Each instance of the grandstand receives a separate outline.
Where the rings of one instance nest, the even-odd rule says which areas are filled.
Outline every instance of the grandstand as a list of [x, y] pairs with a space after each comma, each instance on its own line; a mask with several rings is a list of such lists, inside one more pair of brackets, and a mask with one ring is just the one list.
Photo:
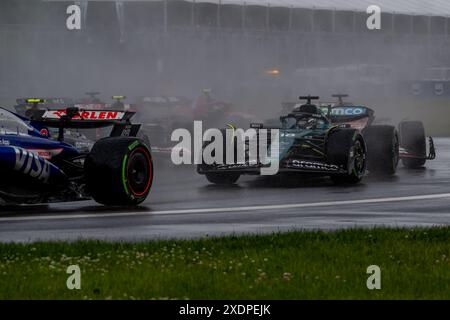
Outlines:
[[[366, 65], [395, 66], [395, 76], [413, 80], [426, 67], [450, 67], [450, 2], [445, 0], [261, 0], [212, 0], [90, 1], [82, 5], [84, 18], [81, 31], [69, 31], [65, 29], [66, 8], [75, 1], [54, 1], [2, 0], [0, 4], [0, 96], [52, 95], [56, 91], [61, 95], [70, 95], [92, 89], [111, 92], [123, 92], [125, 82], [131, 86], [125, 90], [130, 94], [157, 94], [163, 91], [172, 94], [176, 91], [189, 94], [204, 86], [213, 86], [230, 94], [236, 86], [244, 87], [256, 78], [264, 78], [264, 69], [278, 68], [282, 76], [306, 68], [338, 68], [351, 65]], [[367, 7], [374, 3], [382, 8], [382, 30], [371, 31], [366, 28]]]
[[[311, 32], [318, 31], [327, 32], [364, 31], [365, 27], [366, 10], [371, 5], [378, 5], [382, 11], [385, 32], [411, 33], [440, 35], [449, 33], [450, 2], [445, 0], [376, 0], [210, 0], [123, 0], [119, 1], [97, 0], [78, 0], [77, 3], [84, 3], [83, 8], [86, 9], [87, 25], [94, 26], [98, 24], [115, 25], [120, 27], [120, 23], [131, 24], [135, 27], [183, 27], [237, 29], [242, 28], [250, 30], [288, 30], [302, 32]], [[56, 16], [48, 13], [64, 12], [66, 7], [75, 1], [51, 0], [30, 1], [22, 0], [2, 0], [0, 14], [0, 25], [7, 25], [28, 24], [26, 25], [53, 26], [60, 25], [65, 15]], [[123, 21], [119, 22], [119, 16]]]
[[189, 0], [189, 2], [204, 3], [211, 3], [225, 5], [229, 4], [242, 5], [269, 5], [273, 7], [305, 8], [310, 9], [310, 8], [330, 10], [344, 10], [365, 12], [368, 7], [372, 5], [378, 5], [384, 12], [413, 15], [422, 15], [445, 16], [450, 15], [450, 3], [445, 0], [364, 0], [340, 0], [342, 1], [331, 0], [258, 0]]

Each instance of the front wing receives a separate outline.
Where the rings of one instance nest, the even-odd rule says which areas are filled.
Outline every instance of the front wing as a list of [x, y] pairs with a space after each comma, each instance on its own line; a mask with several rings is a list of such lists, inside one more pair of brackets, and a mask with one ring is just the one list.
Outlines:
[[413, 159], [430, 160], [434, 160], [436, 157], [436, 151], [433, 138], [429, 136], [429, 148], [428, 155], [415, 154], [415, 153], [408, 150], [404, 148], [400, 148], [400, 152], [399, 155], [401, 159]]
[[[348, 174], [347, 170], [335, 165], [329, 164], [324, 162], [298, 159], [292, 159], [290, 160], [284, 160], [280, 163], [278, 172], [290, 172], [307, 173], [321, 175]], [[247, 162], [245, 163], [229, 164], [199, 165], [197, 169], [199, 174], [226, 172], [239, 172], [242, 174], [260, 174], [260, 170], [263, 168], [270, 168], [269, 164], [256, 163], [254, 164]]]

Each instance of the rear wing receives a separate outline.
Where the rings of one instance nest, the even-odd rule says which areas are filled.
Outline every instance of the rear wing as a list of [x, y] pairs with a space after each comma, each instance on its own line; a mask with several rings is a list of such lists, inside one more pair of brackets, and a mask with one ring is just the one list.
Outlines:
[[113, 126], [110, 136], [136, 136], [141, 126], [140, 124], [133, 124], [129, 121], [135, 113], [131, 111], [101, 110], [86, 110], [72, 107], [64, 110], [34, 110], [30, 120], [32, 126], [36, 127], [59, 128], [58, 140], [63, 141], [64, 139], [64, 129], [91, 129], [108, 127]]
[[35, 110], [31, 116], [30, 121], [49, 127], [77, 128], [81, 129], [98, 128], [113, 126], [118, 123], [128, 123], [135, 113], [131, 111], [101, 110], [85, 110], [74, 107], [61, 110]]
[[[294, 110], [300, 108], [300, 107], [305, 104], [301, 102], [282, 102], [282, 113], [285, 114], [290, 113]], [[306, 96], [301, 96], [300, 95], [299, 100], [304, 100], [308, 101], [305, 103], [308, 105], [312, 105], [313, 100], [317, 100], [321, 99], [317, 96], [313, 96], [310, 95]]]

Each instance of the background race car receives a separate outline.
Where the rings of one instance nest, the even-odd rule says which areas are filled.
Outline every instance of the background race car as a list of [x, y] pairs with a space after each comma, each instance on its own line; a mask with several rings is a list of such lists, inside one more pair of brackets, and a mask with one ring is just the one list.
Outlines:
[[116, 110], [123, 111], [132, 110], [133, 108], [132, 104], [127, 104], [122, 101], [127, 97], [123, 95], [115, 95], [111, 97], [114, 101], [113, 103], [109, 103], [102, 100], [98, 97], [101, 94], [98, 92], [86, 92], [86, 97], [76, 100], [74, 106], [81, 109], [94, 110]]
[[[142, 130], [139, 136], [145, 141], [150, 141], [149, 137], [152, 137], [151, 142], [153, 153], [157, 156], [170, 156], [172, 149], [176, 143], [171, 140], [171, 135], [174, 130], [182, 128], [193, 131], [193, 121], [202, 121], [204, 128], [221, 127], [226, 124], [232, 124], [237, 127], [248, 127], [254, 117], [246, 114], [234, 111], [233, 105], [228, 102], [221, 101], [213, 97], [210, 90], [203, 90], [199, 97], [193, 99], [182, 96], [152, 96], [140, 97], [136, 104], [137, 116], [140, 123], [142, 123]], [[180, 150], [180, 152], [190, 152], [190, 150]]]
[[196, 120], [202, 120], [204, 127], [213, 128], [221, 127], [225, 124], [231, 124], [237, 127], [243, 128], [249, 126], [251, 122], [256, 120], [255, 115], [250, 114], [240, 111], [238, 107], [234, 105], [230, 102], [221, 100], [215, 97], [211, 89], [204, 89], [200, 95], [192, 102], [193, 110], [193, 118]]
[[74, 106], [75, 102], [72, 98], [56, 97], [45, 97], [43, 98], [20, 98], [16, 99], [16, 104], [14, 108], [17, 114], [25, 117], [29, 118], [33, 111], [42, 108], [53, 110], [63, 109], [69, 107]]
[[166, 155], [170, 156], [171, 149], [175, 144], [170, 140], [172, 131], [178, 128], [188, 128], [192, 127], [193, 118], [192, 113], [192, 100], [185, 97], [177, 96], [156, 96], [148, 97], [139, 97], [136, 104], [137, 116], [138, 121], [142, 124], [142, 129], [139, 136], [145, 141], [150, 141], [148, 137], [152, 137], [151, 143], [152, 151], [155, 155]]

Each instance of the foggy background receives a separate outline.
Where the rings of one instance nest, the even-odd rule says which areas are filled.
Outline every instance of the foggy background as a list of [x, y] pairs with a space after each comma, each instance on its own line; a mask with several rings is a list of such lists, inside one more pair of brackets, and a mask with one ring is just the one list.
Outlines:
[[[279, 112], [282, 101], [295, 101], [299, 95], [309, 94], [320, 95], [323, 101], [332, 100], [329, 95], [339, 92], [348, 93], [355, 103], [372, 105], [380, 117], [387, 117], [395, 121], [405, 118], [422, 118], [431, 134], [450, 135], [448, 122], [450, 90], [450, 77], [445, 68], [450, 68], [450, 33], [449, 18], [445, 17], [382, 13], [382, 31], [369, 31], [366, 26], [367, 13], [359, 12], [267, 6], [267, 1], [261, 1], [262, 5], [238, 5], [180, 1], [176, 0], [137, 2], [128, 2], [118, 5], [114, 2], [90, 2], [80, 31], [67, 31], [66, 26], [66, 9], [73, 1], [46, 2], [38, 0], [0, 0], [0, 104], [10, 107], [18, 97], [44, 97], [48, 96], [81, 98], [88, 91], [99, 91], [104, 101], [113, 95], [126, 95], [131, 103], [139, 96], [155, 96], [164, 95], [197, 97], [204, 88], [211, 89], [217, 98], [232, 102], [237, 110], [258, 115], [259, 118], [269, 117]], [[435, 85], [442, 85], [443, 91], [437, 90]]]

